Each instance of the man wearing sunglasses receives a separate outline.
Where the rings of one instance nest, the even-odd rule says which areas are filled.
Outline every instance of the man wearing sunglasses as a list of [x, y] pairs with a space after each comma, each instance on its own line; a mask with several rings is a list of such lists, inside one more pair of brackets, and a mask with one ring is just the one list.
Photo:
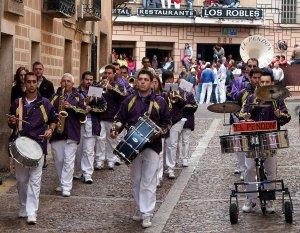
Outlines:
[[[255, 58], [250, 58], [247, 62], [245, 72], [234, 80], [233, 83], [231, 91], [231, 97], [233, 101], [237, 101], [242, 107], [243, 102], [247, 97], [249, 95], [254, 93], [255, 87], [257, 83], [256, 81], [256, 77], [259, 77], [261, 72], [258, 68], [258, 60]], [[245, 179], [244, 178], [244, 174], [246, 166], [245, 163], [245, 154], [241, 152], [236, 152], [238, 167], [235, 171], [235, 174], [241, 174], [241, 180]], [[230, 117], [230, 123], [240, 122], [239, 121], [239, 116], [235, 114], [231, 114]], [[250, 76], [254, 76], [252, 81]]]

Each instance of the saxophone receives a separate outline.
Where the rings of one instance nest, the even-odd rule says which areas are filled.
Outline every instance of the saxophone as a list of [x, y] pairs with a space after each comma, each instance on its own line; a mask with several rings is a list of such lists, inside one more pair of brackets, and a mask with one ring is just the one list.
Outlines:
[[64, 106], [63, 105], [64, 98], [65, 88], [62, 88], [61, 94], [59, 98], [58, 116], [58, 121], [56, 131], [57, 129], [57, 133], [62, 134], [64, 131], [65, 125], [65, 121], [68, 116], [68, 114], [65, 110]]

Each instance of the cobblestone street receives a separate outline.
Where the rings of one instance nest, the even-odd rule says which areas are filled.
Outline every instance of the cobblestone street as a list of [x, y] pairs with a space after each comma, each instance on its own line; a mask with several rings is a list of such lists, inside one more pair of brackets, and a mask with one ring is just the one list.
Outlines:
[[[229, 126], [223, 126], [223, 115], [211, 113], [206, 110], [207, 105], [203, 105], [197, 110], [196, 130], [192, 133], [191, 146], [191, 165], [187, 168], [176, 168], [177, 179], [173, 180], [165, 179], [161, 188], [158, 189], [156, 212], [153, 219], [153, 227], [144, 231], [146, 232], [271, 232], [300, 232], [299, 206], [300, 198], [300, 161], [299, 124], [294, 109], [300, 102], [289, 102], [288, 104], [292, 118], [291, 122], [286, 126], [289, 134], [290, 145], [288, 149], [279, 150], [277, 155], [278, 177], [284, 179], [285, 185], [290, 189], [294, 206], [294, 221], [291, 225], [285, 223], [284, 216], [281, 212], [281, 195], [277, 194], [276, 207], [276, 213], [263, 216], [258, 205], [254, 214], [245, 214], [240, 211], [238, 225], [231, 225], [229, 219], [229, 196], [234, 182], [239, 181], [239, 176], [234, 174], [236, 155], [220, 153], [219, 135], [229, 134]], [[131, 217], [134, 211], [134, 203], [131, 193], [131, 185], [128, 166], [124, 165], [116, 167], [114, 171], [104, 170], [95, 172], [93, 177], [94, 183], [90, 185], [85, 184], [81, 181], [75, 181], [71, 197], [65, 198], [54, 191], [57, 181], [53, 161], [50, 157], [48, 167], [43, 173], [43, 179], [37, 225], [28, 227], [25, 220], [18, 218], [17, 188], [13, 187], [8, 191], [0, 194], [0, 232], [111, 232], [143, 232], [139, 223], [133, 221]], [[239, 200], [239, 209], [243, 205], [245, 197], [241, 196]]]

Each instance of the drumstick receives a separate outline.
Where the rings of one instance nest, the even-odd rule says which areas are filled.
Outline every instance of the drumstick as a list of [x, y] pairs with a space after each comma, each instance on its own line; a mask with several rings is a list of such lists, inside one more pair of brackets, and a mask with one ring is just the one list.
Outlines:
[[13, 117], [18, 121], [20, 121], [25, 123], [31, 125], [31, 123], [27, 121], [23, 120], [21, 120], [15, 116], [13, 115], [7, 114], [5, 115], [9, 117]]

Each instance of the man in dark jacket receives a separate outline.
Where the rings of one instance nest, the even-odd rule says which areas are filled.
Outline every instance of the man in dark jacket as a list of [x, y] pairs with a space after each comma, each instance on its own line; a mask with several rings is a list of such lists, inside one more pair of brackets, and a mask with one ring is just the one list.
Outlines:
[[42, 97], [44, 97], [50, 100], [54, 94], [55, 93], [53, 84], [52, 82], [48, 80], [43, 76], [44, 68], [43, 64], [40, 62], [36, 61], [33, 65], [33, 71], [38, 78], [38, 90]]

